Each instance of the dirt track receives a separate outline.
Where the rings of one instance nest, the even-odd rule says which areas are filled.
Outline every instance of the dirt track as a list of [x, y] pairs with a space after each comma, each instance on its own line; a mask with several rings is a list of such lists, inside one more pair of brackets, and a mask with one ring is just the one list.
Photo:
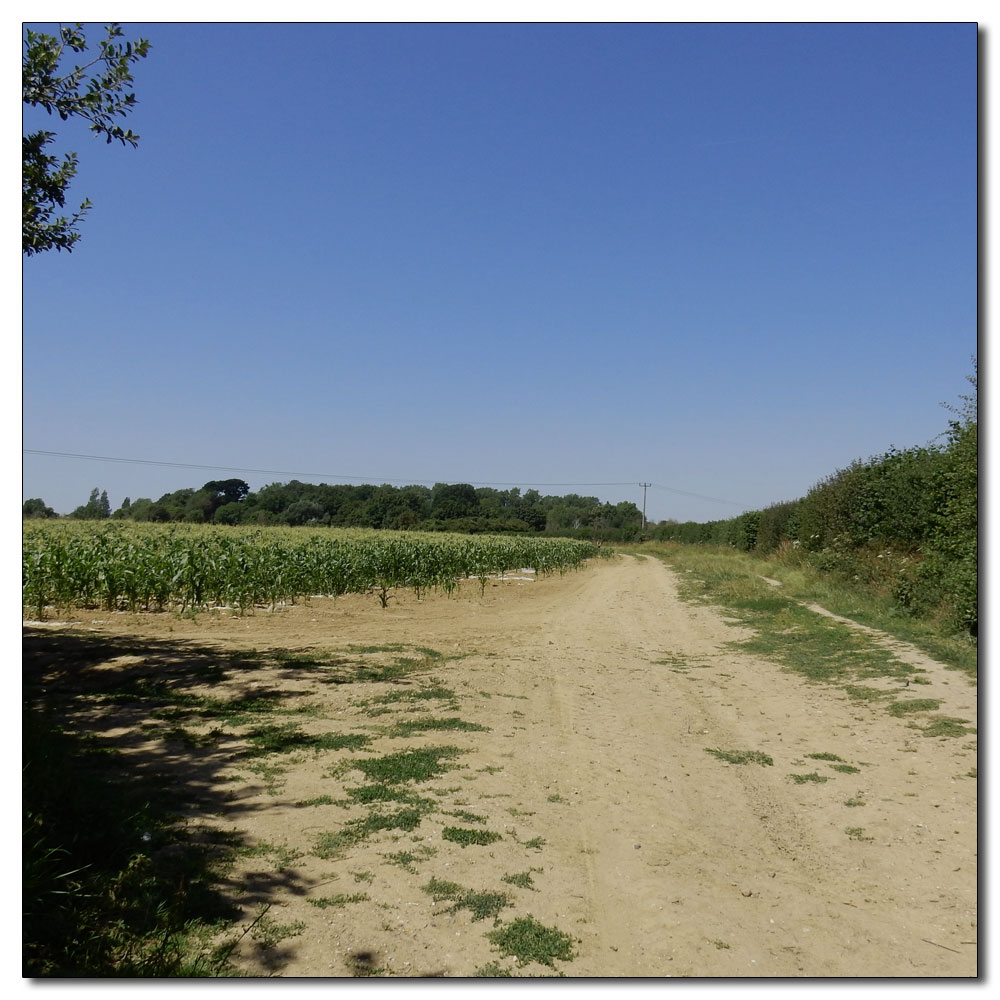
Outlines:
[[[335, 798], [361, 777], [329, 778], [330, 759], [318, 756], [295, 766], [276, 795], [257, 782], [227, 785], [227, 805], [212, 817], [260, 841], [285, 844], [303, 854], [278, 879], [258, 857], [231, 875], [236, 897], [254, 883], [278, 920], [306, 925], [270, 956], [243, 949], [242, 960], [283, 976], [345, 976], [364, 963], [391, 976], [467, 976], [495, 961], [519, 975], [555, 972], [538, 964], [521, 969], [497, 953], [486, 936], [493, 921], [473, 921], [467, 909], [452, 913], [421, 888], [431, 877], [512, 895], [502, 921], [528, 914], [577, 938], [575, 960], [555, 964], [566, 976], [733, 977], [972, 976], [976, 974], [977, 830], [974, 738], [928, 739], [880, 706], [858, 705], [835, 688], [812, 683], [725, 645], [744, 634], [715, 610], [678, 601], [673, 573], [657, 560], [621, 557], [560, 578], [492, 585], [483, 598], [472, 584], [455, 598], [402, 596], [383, 611], [372, 598], [325, 600], [248, 618], [201, 615], [195, 623], [164, 615], [114, 616], [83, 625], [104, 633], [192, 639], [243, 649], [336, 650], [362, 644], [407, 643], [462, 657], [433, 664], [428, 673], [458, 693], [460, 718], [490, 727], [488, 732], [425, 734], [405, 745], [456, 744], [466, 750], [460, 768], [434, 781], [443, 812], [429, 812], [414, 836], [383, 834], [353, 846], [344, 860], [322, 859], [308, 853], [318, 831], [334, 831], [361, 808], [294, 805], [325, 793]], [[325, 709], [316, 729], [369, 732], [378, 722], [360, 710], [358, 685], [325, 687], [285, 673], [282, 680]], [[941, 712], [975, 720], [976, 690], [959, 673], [923, 661], [930, 682], [919, 694], [942, 699]], [[489, 846], [462, 847], [441, 838], [457, 810], [470, 810], [504, 838]], [[773, 758], [773, 766], [728, 764], [705, 750], [713, 748], [760, 751]], [[364, 893], [369, 899], [327, 910], [307, 900], [330, 893]], [[386, 861], [387, 853], [432, 847], [412, 872]], [[859, 772], [838, 773], [812, 753], [834, 754]], [[514, 888], [501, 878], [528, 870], [535, 888]], [[818, 771], [829, 780], [795, 784], [789, 775]], [[383, 735], [371, 749], [394, 753], [403, 744]]]

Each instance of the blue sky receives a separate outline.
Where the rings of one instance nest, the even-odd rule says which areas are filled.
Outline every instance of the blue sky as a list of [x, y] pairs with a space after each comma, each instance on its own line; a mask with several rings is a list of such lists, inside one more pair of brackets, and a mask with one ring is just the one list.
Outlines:
[[256, 488], [273, 481], [474, 482], [641, 501], [645, 480], [649, 519], [710, 520], [794, 498], [853, 459], [927, 442], [943, 431], [977, 352], [977, 30], [975, 24], [126, 24], [126, 37], [148, 37], [153, 49], [134, 72], [138, 106], [127, 124], [142, 137], [138, 151], [104, 145], [75, 123], [50, 122], [58, 147], [81, 155], [68, 204], [93, 201], [77, 250], [23, 261], [23, 444], [26, 449], [173, 464], [132, 464], [25, 454], [22, 492], [67, 513], [99, 486], [114, 504], [238, 474]]

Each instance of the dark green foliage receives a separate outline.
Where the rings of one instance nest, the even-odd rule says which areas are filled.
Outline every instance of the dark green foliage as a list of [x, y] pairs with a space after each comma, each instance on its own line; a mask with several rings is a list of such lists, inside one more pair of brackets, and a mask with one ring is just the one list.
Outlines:
[[530, 916], [516, 919], [510, 924], [491, 932], [487, 936], [497, 947], [502, 955], [514, 956], [520, 965], [536, 962], [554, 968], [554, 960], [571, 961], [575, 956], [572, 937], [556, 928], [543, 925]]
[[209, 853], [186, 842], [183, 833], [173, 827], [169, 791], [136, 778], [116, 755], [98, 751], [81, 738], [54, 730], [33, 711], [24, 716], [23, 976], [104, 977], [224, 976], [231, 973], [224, 950], [214, 951], [197, 941], [200, 931], [211, 929], [212, 922], [236, 917], [212, 888], [218, 877]]
[[445, 827], [442, 832], [442, 838], [459, 844], [464, 847], [470, 845], [486, 846], [502, 839], [502, 835], [492, 831], [488, 831], [454, 827]]
[[54, 510], [46, 505], [42, 499], [38, 498], [33, 498], [24, 501], [22, 508], [22, 515], [24, 519], [31, 519], [40, 518], [44, 519], [53, 518], [58, 516]]
[[454, 766], [443, 762], [460, 755], [463, 751], [456, 747], [445, 746], [409, 750], [353, 762], [352, 767], [363, 772], [370, 781], [392, 784], [408, 781], [424, 782], [445, 772]]
[[[24, 106], [41, 108], [51, 115], [56, 114], [64, 121], [78, 117], [88, 122], [90, 131], [106, 140], [136, 147], [140, 137], [114, 121], [129, 114], [137, 101], [130, 89], [132, 64], [148, 55], [149, 41], [119, 42], [123, 32], [116, 23], [106, 27], [107, 38], [100, 41], [98, 52], [90, 61], [71, 70], [59, 67], [67, 48], [77, 55], [87, 50], [87, 42], [80, 22], [72, 26], [60, 26], [58, 37], [26, 29], [22, 65], [22, 94]], [[64, 208], [67, 189], [78, 167], [77, 153], [66, 153], [61, 162], [45, 150], [56, 134], [40, 129], [22, 137], [22, 250], [28, 256], [52, 249], [70, 251], [81, 236], [75, 228], [91, 206], [87, 199], [72, 216], [57, 216], [56, 211]], [[89, 72], [99, 64], [104, 64], [99, 72]]]
[[110, 506], [106, 491], [101, 492], [96, 486], [91, 492], [88, 502], [74, 510], [70, 516], [76, 519], [85, 520], [103, 520], [110, 517]]
[[543, 496], [534, 490], [475, 488], [467, 484], [436, 484], [433, 489], [421, 486], [307, 484], [296, 480], [270, 484], [253, 494], [241, 479], [207, 482], [200, 490], [184, 489], [163, 495], [156, 502], [144, 497], [116, 512], [116, 517], [147, 521], [203, 521], [224, 524], [275, 524], [457, 532], [461, 533], [546, 534], [575, 537], [596, 541], [628, 541], [639, 537], [641, 513], [633, 502], [603, 503], [596, 497], [567, 496]]

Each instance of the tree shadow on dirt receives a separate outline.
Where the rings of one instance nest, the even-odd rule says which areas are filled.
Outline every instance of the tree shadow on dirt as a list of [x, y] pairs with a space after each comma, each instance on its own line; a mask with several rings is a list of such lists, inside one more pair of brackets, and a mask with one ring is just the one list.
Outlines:
[[24, 631], [22, 688], [25, 857], [25, 976], [223, 975], [225, 963], [207, 961], [192, 970], [181, 942], [192, 926], [220, 926], [270, 902], [278, 892], [304, 895], [311, 886], [292, 870], [257, 871], [224, 893], [226, 863], [247, 843], [232, 831], [242, 817], [264, 808], [249, 795], [235, 800], [226, 782], [235, 767], [272, 749], [252, 743], [253, 733], [287, 738], [294, 725], [268, 726], [276, 717], [294, 719], [319, 678], [338, 683], [350, 681], [353, 665], [344, 659], [288, 655], [286, 650], [236, 652], [183, 640], [119, 637], [27, 627]]

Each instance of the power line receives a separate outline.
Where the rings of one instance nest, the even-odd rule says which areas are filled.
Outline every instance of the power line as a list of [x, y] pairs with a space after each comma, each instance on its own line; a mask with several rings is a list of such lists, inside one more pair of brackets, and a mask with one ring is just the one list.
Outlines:
[[[288, 476], [296, 478], [338, 479], [351, 481], [432, 485], [445, 480], [416, 480], [393, 477], [371, 477], [326, 473], [294, 472], [283, 470], [270, 470], [195, 464], [59, 452], [29, 449], [23, 449], [23, 453], [51, 457], [70, 458], [138, 465], [205, 470], [215, 472], [239, 472], [249, 474]], [[569, 483], [551, 483], [533, 482], [534, 486], [557, 487], [584, 487], [635, 486], [635, 482]], [[519, 482], [469, 482], [474, 486], [520, 486], [532, 481], [524, 480]]]
[[[22, 449], [22, 453], [41, 456], [171, 468], [198, 469], [211, 472], [227, 472], [262, 475], [284, 476], [307, 479], [334, 479], [356, 482], [396, 484], [432, 485], [446, 480], [417, 480], [394, 477], [379, 477], [280, 470], [273, 470], [173, 462], [159, 460], [127, 458], [31, 449]], [[736, 506], [750, 506], [744, 503], [682, 490], [661, 484], [628, 482], [598, 482], [594, 483], [542, 482], [524, 480], [517, 482], [470, 482], [469, 485], [490, 487], [495, 486], [518, 487], [531, 483], [531, 487], [626, 487], [639, 486], [643, 488], [645, 505], [645, 489], [649, 487], [680, 495]]]
[[749, 507], [750, 505], [743, 502], [708, 496], [696, 493], [686, 491], [658, 484], [649, 484], [652, 488], [695, 498], [736, 506]]

